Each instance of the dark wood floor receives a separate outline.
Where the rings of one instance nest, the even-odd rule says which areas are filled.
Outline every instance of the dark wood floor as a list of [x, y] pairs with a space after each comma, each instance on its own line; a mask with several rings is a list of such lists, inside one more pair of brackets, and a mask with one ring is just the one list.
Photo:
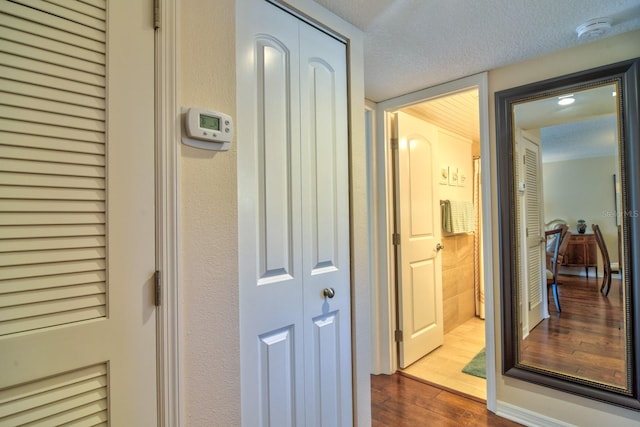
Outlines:
[[559, 314], [550, 299], [550, 318], [544, 320], [532, 330], [523, 343], [521, 357], [522, 363], [545, 367], [550, 370], [622, 387], [626, 385], [625, 350], [622, 293], [619, 279], [614, 278], [608, 298], [599, 292], [602, 279], [573, 276], [560, 276], [559, 284], [560, 305], [562, 310]]
[[372, 375], [372, 427], [379, 427], [389, 426], [398, 427], [418, 427], [422, 426], [435, 427], [445, 426], [456, 427], [462, 426], [481, 427], [493, 426], [500, 427], [521, 426], [509, 420], [497, 416], [486, 409], [486, 403], [478, 400], [465, 397], [427, 384], [410, 377], [397, 373], [392, 375]]

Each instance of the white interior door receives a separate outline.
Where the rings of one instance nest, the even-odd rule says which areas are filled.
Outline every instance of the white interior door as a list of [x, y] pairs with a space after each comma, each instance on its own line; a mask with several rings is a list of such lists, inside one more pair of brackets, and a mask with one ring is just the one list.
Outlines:
[[352, 422], [350, 295], [346, 59], [346, 48], [344, 44], [262, 0], [246, 2], [250, 9], [240, 12], [250, 18], [238, 34], [238, 57], [248, 61], [240, 64], [238, 119], [245, 125], [238, 129], [238, 186], [239, 214], [241, 369], [243, 426], [349, 426]]
[[523, 287], [521, 293], [523, 308], [527, 315], [523, 317], [523, 333], [525, 337], [545, 316], [547, 308], [546, 301], [545, 245], [544, 234], [544, 204], [542, 188], [541, 159], [540, 144], [531, 136], [526, 136], [521, 132], [517, 132], [519, 149], [518, 161], [521, 201], [519, 205], [521, 210], [521, 238], [526, 242], [522, 260]]
[[442, 271], [441, 258], [438, 247], [441, 232], [437, 184], [437, 129], [429, 124], [412, 116], [400, 112], [395, 114], [395, 126], [398, 145], [396, 159], [396, 228], [399, 232], [399, 244], [397, 248], [397, 260], [399, 327], [402, 337], [399, 343], [399, 367], [404, 368], [443, 344]]
[[156, 425], [155, 311], [152, 291], [155, 264], [154, 143], [154, 30], [151, 22], [152, 2], [93, 2], [1, 2], [0, 7], [1, 57], [0, 78], [0, 248], [0, 425]]

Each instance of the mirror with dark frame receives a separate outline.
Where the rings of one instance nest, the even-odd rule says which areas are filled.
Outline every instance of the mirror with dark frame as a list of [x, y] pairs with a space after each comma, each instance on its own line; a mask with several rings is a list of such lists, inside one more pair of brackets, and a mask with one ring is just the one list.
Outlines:
[[640, 222], [640, 130], [639, 115], [640, 58], [496, 92], [497, 149], [503, 348], [503, 374], [602, 401], [640, 410], [640, 290], [636, 289], [639, 282]]

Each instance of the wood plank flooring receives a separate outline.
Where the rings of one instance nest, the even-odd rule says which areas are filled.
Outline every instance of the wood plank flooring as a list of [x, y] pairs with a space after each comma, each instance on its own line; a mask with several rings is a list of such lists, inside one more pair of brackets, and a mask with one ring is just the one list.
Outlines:
[[602, 278], [571, 276], [561, 276], [559, 288], [560, 302], [562, 311], [558, 313], [551, 299], [550, 304], [550, 318], [544, 320], [534, 328], [523, 342], [521, 357], [522, 363], [538, 366], [554, 371], [620, 387], [625, 387], [627, 378], [625, 364], [625, 341], [623, 315], [623, 299], [621, 290], [620, 279], [614, 277], [608, 298], [599, 292]]
[[492, 426], [497, 427], [506, 427], [521, 426], [519, 424], [495, 415], [486, 409], [486, 404], [427, 384], [401, 374], [397, 373], [392, 375], [372, 375], [372, 427], [417, 427], [421, 426], [436, 427], [457, 427], [461, 426], [480, 427]]
[[462, 368], [481, 350], [485, 347], [485, 338], [484, 321], [474, 317], [452, 330], [444, 336], [444, 344], [402, 371], [407, 374], [447, 389], [454, 390], [486, 401], [486, 380], [462, 372]]

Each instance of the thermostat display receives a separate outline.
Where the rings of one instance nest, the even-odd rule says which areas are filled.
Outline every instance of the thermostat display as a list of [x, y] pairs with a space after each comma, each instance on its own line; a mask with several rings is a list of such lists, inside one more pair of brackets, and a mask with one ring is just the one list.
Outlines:
[[220, 131], [220, 118], [218, 117], [213, 116], [209, 116], [205, 114], [201, 114], [199, 115], [200, 121], [200, 128], [213, 130], [216, 131]]
[[228, 150], [233, 137], [233, 125], [232, 118], [228, 115], [223, 113], [196, 108], [184, 109], [184, 130], [182, 142], [187, 145], [203, 149], [212, 150]]

